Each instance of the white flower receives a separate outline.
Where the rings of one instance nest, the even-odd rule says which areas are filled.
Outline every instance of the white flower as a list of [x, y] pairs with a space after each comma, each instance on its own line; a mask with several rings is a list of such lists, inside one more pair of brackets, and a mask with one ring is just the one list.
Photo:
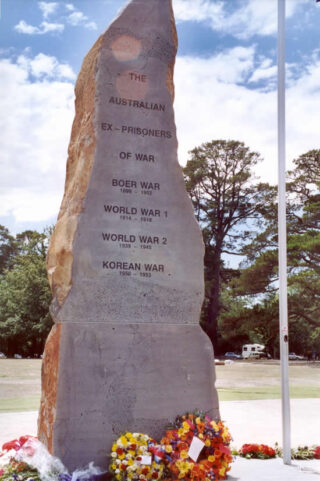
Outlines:
[[112, 452], [111, 455], [112, 458], [116, 458], [117, 457], [117, 453], [116, 452]]

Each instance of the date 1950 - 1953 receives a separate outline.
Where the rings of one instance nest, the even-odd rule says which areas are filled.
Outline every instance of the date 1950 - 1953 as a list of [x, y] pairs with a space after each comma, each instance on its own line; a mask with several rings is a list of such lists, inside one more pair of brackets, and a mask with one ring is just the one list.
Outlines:
[[134, 262], [114, 261], [103, 261], [102, 265], [103, 269], [114, 271], [118, 271], [121, 276], [131, 276], [133, 272], [133, 274], [139, 273], [139, 277], [147, 277], [145, 278], [151, 277], [153, 273], [165, 273], [165, 267], [163, 264], [145, 263]]

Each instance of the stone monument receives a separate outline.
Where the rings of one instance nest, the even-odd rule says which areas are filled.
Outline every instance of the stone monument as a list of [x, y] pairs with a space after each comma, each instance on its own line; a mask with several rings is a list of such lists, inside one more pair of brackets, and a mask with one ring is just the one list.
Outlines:
[[137, 431], [156, 437], [161, 435], [166, 424], [178, 414], [200, 408], [216, 418], [220, 417], [215, 386], [214, 360], [211, 343], [198, 324], [203, 295], [203, 242], [177, 159], [177, 143], [173, 107], [173, 70], [177, 45], [177, 40], [171, 0], [132, 0], [95, 44], [85, 58], [76, 85], [76, 113], [71, 135], [64, 196], [48, 254], [47, 265], [53, 296], [51, 310], [55, 324], [47, 340], [42, 370], [42, 395], [39, 419], [39, 437], [71, 470], [92, 461], [103, 467], [107, 465], [107, 456], [113, 440], [124, 430]]

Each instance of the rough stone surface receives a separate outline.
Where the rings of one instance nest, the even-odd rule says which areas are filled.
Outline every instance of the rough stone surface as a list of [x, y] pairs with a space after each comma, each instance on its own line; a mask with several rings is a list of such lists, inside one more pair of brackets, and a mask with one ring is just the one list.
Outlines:
[[45, 350], [43, 389], [39, 421], [39, 435], [53, 453], [62, 459], [70, 469], [91, 461], [106, 465], [105, 453], [109, 451], [113, 439], [125, 429], [160, 435], [168, 421], [183, 411], [202, 408], [219, 418], [211, 343], [198, 325], [203, 293], [203, 242], [177, 159], [177, 143], [173, 109], [173, 69], [177, 45], [171, 0], [133, 0], [99, 39], [86, 57], [76, 85], [76, 115], [71, 136], [64, 198], [48, 255], [48, 271], [53, 293], [52, 313], [57, 327], [48, 339]]
[[92, 460], [102, 467], [107, 465], [106, 453], [111, 449], [111, 443], [114, 438], [129, 428], [132, 432], [144, 432], [159, 439], [170, 419], [174, 419], [177, 414], [192, 410], [199, 406], [213, 415], [218, 415], [213, 407], [214, 391], [214, 381], [211, 368], [212, 354], [211, 346], [207, 344], [205, 334], [196, 326], [137, 324], [88, 323], [63, 323], [61, 335], [61, 355], [66, 365], [59, 375], [58, 392], [58, 407], [53, 433], [53, 451], [73, 468], [79, 464], [79, 452], [81, 463], [85, 456], [87, 462]]

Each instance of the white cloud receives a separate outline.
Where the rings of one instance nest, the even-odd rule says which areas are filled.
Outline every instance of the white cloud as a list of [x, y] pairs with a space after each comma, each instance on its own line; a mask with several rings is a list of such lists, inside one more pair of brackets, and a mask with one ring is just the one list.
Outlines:
[[25, 22], [24, 20], [20, 20], [20, 22], [16, 25], [15, 25], [14, 29], [19, 33], [31, 35], [42, 35], [50, 32], [51, 33], [61, 33], [64, 29], [64, 25], [60, 23], [51, 23], [44, 21], [41, 23], [39, 27], [30, 25]]
[[[44, 221], [57, 214], [63, 191], [68, 143], [74, 111], [74, 103], [73, 84], [69, 81], [61, 81], [62, 76], [66, 78], [67, 65], [60, 64], [56, 59], [40, 54], [34, 58], [20, 57], [16, 63], [9, 59], [0, 59], [0, 72], [2, 88], [0, 92], [0, 111], [8, 114], [0, 116], [0, 128], [2, 133], [0, 142], [1, 158], [0, 201], [0, 215], [4, 216], [13, 215], [17, 221]], [[38, 79], [32, 83], [30, 73], [38, 74]]]
[[39, 7], [42, 12], [44, 18], [46, 19], [56, 11], [58, 6], [58, 3], [54, 2], [48, 2], [40, 1], [38, 4]]
[[60, 23], [49, 23], [45, 21], [43, 21], [40, 25], [41, 30], [42, 28], [42, 32], [40, 33], [57, 32], [62, 32], [64, 29], [64, 25]]
[[261, 66], [260, 68], [256, 69], [251, 77], [250, 76], [249, 82], [259, 82], [260, 80], [264, 80], [268, 79], [269, 80], [276, 77], [277, 75], [277, 66], [273, 65], [275, 66], [265, 67]]
[[207, 20], [211, 21], [214, 25], [224, 18], [224, 5], [223, 1], [219, 1], [214, 3], [210, 2], [210, 0], [174, 0], [174, 11], [176, 20], [187, 21], [196, 21], [201, 22]]
[[19, 56], [17, 60], [17, 64], [23, 68], [23, 69], [37, 78], [52, 78], [59, 79], [75, 80], [76, 76], [71, 67], [67, 64], [59, 63], [55, 57], [46, 55], [41, 53], [33, 58], [28, 57], [24, 55]]
[[74, 5], [70, 3], [71, 4], [66, 4], [65, 6], [67, 10], [72, 11], [76, 10], [75, 9]]
[[31, 34], [29, 35], [35, 34], [39, 34], [39, 29], [38, 27], [27, 24], [24, 20], [20, 20], [20, 21], [14, 28], [17, 32], [25, 34]]
[[88, 17], [81, 12], [79, 11], [74, 11], [74, 12], [70, 14], [67, 18], [68, 23], [72, 25], [73, 26], [83, 26], [89, 29], [97, 30], [97, 26], [95, 22], [88, 22]]
[[[189, 157], [188, 151], [204, 142], [214, 139], [231, 139], [243, 141], [251, 150], [258, 151], [265, 160], [256, 171], [263, 181], [276, 182], [277, 176], [277, 102], [275, 86], [273, 90], [256, 90], [237, 84], [237, 80], [250, 76], [254, 78], [256, 72], [252, 70], [252, 48], [248, 48], [247, 53], [236, 48], [221, 53], [210, 58], [177, 57], [175, 73], [175, 112], [179, 145], [179, 161], [184, 166]], [[319, 80], [320, 72], [320, 54], [299, 80], [292, 80], [287, 90], [287, 159], [290, 168], [292, 159], [311, 149], [320, 147], [319, 134], [319, 114], [320, 94]], [[257, 76], [261, 75], [261, 66], [273, 65], [271, 61], [255, 59]], [[236, 57], [238, 52], [241, 56], [237, 62]]]
[[[55, 13], [59, 5], [57, 2], [49, 2], [39, 1], [38, 5], [43, 15], [44, 20], [41, 22], [39, 26], [34, 26], [29, 24], [24, 20], [20, 20], [18, 24], [13, 27], [19, 33], [30, 35], [41, 35], [49, 33], [60, 33], [65, 30], [65, 21], [72, 26], [81, 26], [90, 30], [97, 30], [97, 24], [93, 21], [89, 21], [89, 18], [82, 12], [76, 9], [72, 3], [64, 4], [69, 13], [66, 17], [59, 18], [60, 23], [54, 22], [47, 22], [47, 18], [51, 15]], [[61, 23], [61, 19], [62, 19], [64, 23]]]
[[[245, 39], [249, 38], [254, 35], [270, 35], [275, 34], [277, 27], [277, 0], [246, 0], [238, 4], [238, 9], [235, 1], [227, 3], [227, 0], [220, 0], [213, 2], [210, 0], [174, 0], [174, 6], [175, 16], [178, 21], [191, 21], [204, 22], [211, 26], [212, 29], [219, 32], [231, 34], [238, 38]], [[308, 0], [290, 0], [287, 4], [287, 9], [286, 13], [287, 17], [291, 17], [302, 5], [308, 2]], [[230, 11], [230, 5], [232, 5], [232, 11]], [[226, 9], [229, 5], [229, 10]]]

